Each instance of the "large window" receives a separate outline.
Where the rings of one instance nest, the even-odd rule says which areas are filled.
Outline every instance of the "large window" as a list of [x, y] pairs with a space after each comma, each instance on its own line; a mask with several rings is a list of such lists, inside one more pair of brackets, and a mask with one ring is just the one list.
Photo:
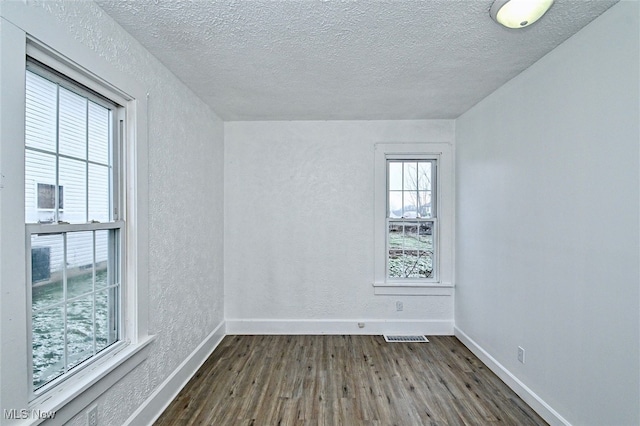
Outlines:
[[453, 161], [451, 145], [446, 143], [390, 143], [375, 145], [375, 237], [374, 242], [375, 258], [374, 285], [377, 294], [430, 294], [441, 295], [451, 293], [445, 288], [452, 287], [453, 265]]
[[[0, 106], [2, 118], [0, 130], [0, 328], [3, 343], [0, 347], [0, 399], [4, 408], [14, 409], [31, 417], [24, 424], [40, 423], [35, 414], [56, 411], [54, 424], [65, 424], [147, 358], [154, 338], [148, 334], [148, 187], [147, 89], [139, 76], [123, 72], [71, 38], [66, 38], [57, 23], [34, 15], [23, 2], [14, 2], [12, 8], [3, 8], [0, 23]], [[39, 33], [36, 40], [28, 32]]]
[[123, 221], [119, 220], [118, 211], [121, 203], [119, 195], [119, 130], [123, 124], [119, 105], [35, 62], [29, 62], [26, 71], [25, 126], [25, 213], [28, 261], [27, 283], [30, 296], [30, 385], [32, 394], [36, 395], [73, 373], [121, 339], [121, 270]]

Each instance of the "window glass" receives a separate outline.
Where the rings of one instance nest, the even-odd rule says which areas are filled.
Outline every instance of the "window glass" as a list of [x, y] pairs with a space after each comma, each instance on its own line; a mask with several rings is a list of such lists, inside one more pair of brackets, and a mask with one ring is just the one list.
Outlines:
[[[55, 202], [51, 204], [51, 208], [47, 207], [48, 203], [42, 198], [42, 207], [38, 204], [41, 200], [40, 189], [40, 185], [47, 185], [54, 189], [56, 185], [56, 156], [51, 154], [27, 149], [25, 152], [25, 219], [26, 223], [46, 222], [54, 222], [56, 215]], [[55, 196], [55, 191], [52, 191], [52, 195]], [[64, 204], [64, 197], [61, 202]]]
[[387, 277], [393, 279], [429, 279], [434, 278], [434, 221], [425, 219], [433, 219], [435, 215], [432, 196], [434, 190], [435, 160], [388, 160], [387, 165], [387, 198], [388, 202], [387, 223]]
[[110, 115], [108, 109], [89, 100], [88, 107], [88, 145], [89, 161], [96, 162], [105, 165], [109, 165], [109, 135]]
[[94, 357], [97, 353], [118, 341], [120, 324], [119, 236], [121, 225], [114, 222], [106, 227], [100, 225], [112, 221], [114, 178], [112, 160], [112, 110], [80, 94], [85, 90], [79, 87], [77, 93], [52, 80], [27, 69], [25, 140], [25, 217], [31, 254], [30, 286], [31, 294], [32, 389], [35, 391]]
[[28, 71], [26, 77], [26, 110], [25, 143], [27, 147], [46, 150], [50, 152], [56, 152], [57, 114], [57, 85]]
[[389, 278], [433, 278], [433, 259], [434, 255], [433, 234], [433, 222], [422, 221], [418, 222], [390, 221], [388, 231], [388, 274]]
[[86, 159], [87, 153], [87, 99], [76, 94], [64, 88], [59, 87], [59, 117], [58, 121], [59, 131], [59, 153], [65, 155], [81, 159]]
[[88, 204], [88, 219], [102, 222], [106, 222], [110, 220], [110, 201], [109, 174], [109, 168], [106, 166], [89, 163], [88, 186], [88, 193], [89, 197]]
[[[25, 165], [25, 223], [54, 222], [84, 223], [90, 221], [108, 222], [112, 217], [111, 177], [112, 172], [111, 151], [110, 147], [112, 114], [111, 110], [52, 82], [37, 74], [27, 70]], [[57, 209], [54, 199], [56, 185], [58, 189], [58, 204]]]
[[59, 219], [71, 223], [82, 223], [87, 221], [87, 164], [86, 162], [64, 157], [59, 157], [58, 180], [60, 185], [64, 186], [65, 190], [65, 207], [64, 211], [59, 211]]

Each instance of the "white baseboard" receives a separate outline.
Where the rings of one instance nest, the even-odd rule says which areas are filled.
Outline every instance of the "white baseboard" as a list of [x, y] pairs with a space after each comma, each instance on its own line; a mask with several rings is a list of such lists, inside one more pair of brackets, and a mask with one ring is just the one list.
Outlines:
[[524, 401], [546, 421], [553, 426], [557, 425], [570, 426], [572, 425], [522, 382], [465, 333], [457, 327], [454, 327], [454, 335], [492, 371], [503, 381]]
[[126, 421], [124, 425], [152, 425], [174, 399], [191, 378], [207, 359], [225, 336], [225, 323], [223, 320], [198, 346], [141, 405]]
[[[333, 335], [358, 335], [403, 334], [446, 335], [453, 335], [453, 320], [447, 320], [353, 320], [302, 320], [290, 319], [284, 320], [258, 319], [252, 320], [226, 319], [226, 333], [230, 335], [239, 334], [277, 334], [318, 335], [324, 334]], [[359, 328], [359, 323], [365, 324], [363, 328]]]

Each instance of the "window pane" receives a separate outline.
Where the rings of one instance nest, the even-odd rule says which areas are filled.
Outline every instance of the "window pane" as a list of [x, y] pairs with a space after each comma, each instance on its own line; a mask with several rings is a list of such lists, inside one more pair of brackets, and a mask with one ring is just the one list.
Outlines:
[[72, 156], [86, 160], [87, 122], [87, 99], [76, 94], [64, 88], [60, 87], [59, 92], [59, 153]]
[[418, 189], [418, 179], [417, 172], [418, 174], [417, 162], [404, 162], [404, 190], [412, 190], [414, 191]]
[[403, 212], [402, 208], [403, 206], [403, 202], [402, 191], [389, 191], [389, 217], [393, 218], [397, 218], [402, 217]]
[[26, 75], [25, 145], [29, 147], [47, 150], [53, 152], [56, 150], [56, 123], [57, 115], [56, 111], [57, 101], [57, 85], [27, 70]]
[[32, 310], [32, 339], [33, 361], [33, 381], [34, 389], [39, 387], [54, 379], [64, 373], [65, 369], [64, 362], [64, 310], [62, 306], [57, 307], [44, 310]]
[[402, 162], [388, 162], [389, 177], [388, 182], [389, 186], [388, 190], [402, 190]]
[[410, 206], [405, 206], [403, 218], [413, 219], [418, 218], [418, 207], [416, 206], [417, 202], [417, 198], [415, 193], [412, 193], [412, 197]]
[[403, 250], [403, 234], [404, 230], [401, 222], [390, 222], [389, 227], [388, 242], [389, 250]]
[[68, 304], [67, 309], [67, 369], [70, 369], [93, 355], [94, 351], [93, 341], [94, 337], [93, 314], [93, 293], [87, 296]]
[[431, 278], [433, 275], [433, 237], [432, 232], [433, 226], [433, 222], [390, 222], [388, 232], [388, 245], [389, 249], [388, 258], [388, 274], [389, 278]]
[[[111, 231], [103, 230], [101, 231], [96, 231], [95, 234], [96, 258], [96, 288], [106, 287], [111, 284], [108, 279], [108, 273], [107, 269], [110, 264], [113, 264], [114, 259], [109, 260], [108, 258], [111, 251], [109, 247], [109, 233], [114, 233], [117, 231]], [[115, 271], [108, 271], [113, 274]]]
[[82, 223], [87, 221], [86, 184], [86, 162], [69, 159], [60, 157], [59, 160], [59, 182], [64, 188], [64, 194], [65, 198], [64, 203], [65, 209], [60, 215], [60, 220], [66, 221], [72, 223]]
[[34, 309], [43, 309], [46, 307], [63, 301], [63, 279], [64, 251], [63, 234], [48, 234], [39, 236], [35, 235], [31, 235], [31, 245], [32, 305]]
[[420, 222], [418, 225], [418, 231], [417, 238], [423, 246], [422, 247], [425, 251], [432, 252], [433, 250], [433, 232], [434, 222]]
[[424, 191], [428, 191], [432, 189], [432, 162], [420, 162], [418, 165], [418, 183], [419, 181], [418, 189]]
[[[118, 230], [101, 230], [73, 232], [31, 237], [33, 253], [32, 268], [34, 280], [32, 287], [32, 330], [34, 369], [34, 384], [39, 387], [72, 368], [118, 340], [118, 318], [119, 288], [113, 286], [119, 283], [116, 259], [109, 258], [115, 256]], [[66, 270], [64, 264], [65, 237], [66, 241]], [[64, 271], [66, 271], [66, 288], [64, 284]], [[95, 267], [95, 288], [94, 283], [94, 263]], [[95, 256], [94, 251], [94, 234], [95, 238]]]
[[407, 218], [417, 218], [417, 211], [418, 199], [416, 191], [413, 191], [403, 191], [404, 201], [403, 213], [402, 217]]
[[425, 218], [429, 218], [433, 217], [432, 211], [431, 196], [431, 191], [418, 191], [418, 217]]
[[109, 111], [108, 109], [89, 101], [88, 135], [89, 139], [89, 161], [98, 162], [105, 165], [109, 165]]
[[55, 218], [55, 210], [42, 207], [38, 208], [38, 184], [42, 184], [55, 186], [56, 180], [56, 159], [55, 155], [37, 152], [27, 149], [25, 152], [25, 223], [52, 222]]
[[109, 167], [100, 165], [89, 164], [89, 215], [88, 219], [103, 222], [108, 222], [110, 219], [110, 202]]
[[68, 299], [82, 295], [93, 291], [93, 231], [77, 232], [67, 233], [67, 297]]

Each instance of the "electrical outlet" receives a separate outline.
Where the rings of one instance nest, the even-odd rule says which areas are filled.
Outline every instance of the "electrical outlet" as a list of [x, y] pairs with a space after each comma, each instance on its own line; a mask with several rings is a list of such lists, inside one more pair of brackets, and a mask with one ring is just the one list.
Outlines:
[[518, 361], [524, 364], [525, 362], [525, 349], [519, 346], [518, 349]]
[[403, 302], [399, 301], [397, 301], [396, 304], [396, 310], [399, 311], [403, 311]]
[[94, 404], [87, 412], [87, 426], [98, 426], [98, 406]]

